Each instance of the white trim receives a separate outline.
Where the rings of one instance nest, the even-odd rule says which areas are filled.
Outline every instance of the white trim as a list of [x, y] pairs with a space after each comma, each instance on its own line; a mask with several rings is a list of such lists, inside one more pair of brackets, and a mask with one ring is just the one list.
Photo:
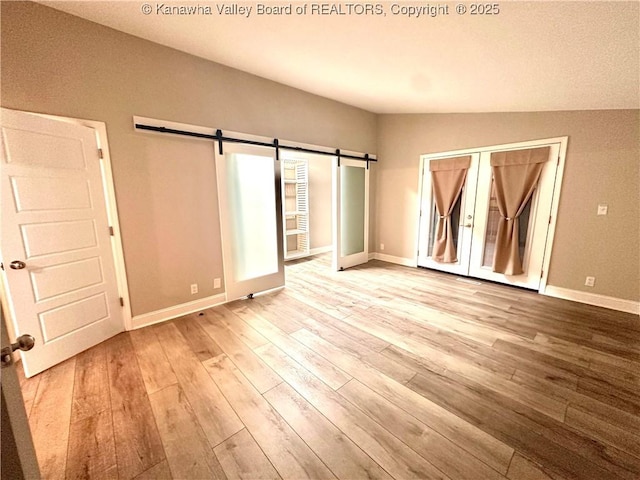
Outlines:
[[370, 258], [390, 263], [411, 267], [418, 267], [416, 259], [412, 258], [400, 257], [376, 252], [371, 254], [370, 253]]
[[290, 256], [289, 258], [285, 258], [285, 264], [290, 261], [306, 258], [319, 254], [328, 253], [333, 251], [333, 246], [329, 245], [330, 246], [321, 247], [310, 249], [308, 253], [298, 254], [300, 255]]
[[566, 142], [568, 138], [566, 135], [562, 137], [557, 137], [534, 140], [519, 142], [514, 142], [506, 144], [494, 145], [489, 145], [459, 150], [422, 154], [420, 158], [433, 159], [431, 158], [454, 157], [464, 155], [468, 155], [479, 152], [488, 152], [497, 150], [501, 151], [510, 150], [519, 150], [539, 146], [543, 144], [560, 143]]
[[141, 315], [137, 315], [132, 318], [132, 328], [137, 329], [183, 316], [192, 313], [219, 305], [227, 302], [225, 293], [223, 293], [200, 299], [190, 302], [147, 313]]
[[333, 251], [333, 245], [328, 245], [328, 246], [313, 248], [315, 249], [310, 249], [309, 256], [316, 255], [324, 253], [328, 253]]
[[556, 173], [551, 209], [551, 220], [548, 226], [547, 233], [547, 237], [543, 259], [541, 280], [538, 292], [544, 293], [547, 287], [548, 276], [549, 272], [558, 214], [560, 196], [565, 164], [568, 141], [568, 136], [558, 138], [560, 145], [559, 158]]
[[542, 294], [553, 297], [587, 304], [611, 309], [624, 312], [640, 315], [640, 302], [586, 292], [548, 285], [542, 293]]
[[95, 130], [98, 148], [102, 149], [103, 158], [102, 159], [105, 193], [107, 204], [107, 212], [109, 223], [113, 228], [112, 246], [118, 293], [124, 302], [122, 310], [124, 330], [132, 330], [132, 315], [127, 277], [122, 242], [114, 184], [106, 126], [104, 122], [28, 112], [37, 116], [85, 126]]
[[429, 161], [425, 155], [421, 155], [420, 158], [418, 177], [417, 214], [417, 223], [415, 233], [415, 264], [417, 267], [419, 260], [419, 251], [421, 244], [422, 211], [423, 203], [423, 193], [426, 193], [426, 189], [424, 186], [424, 171]]

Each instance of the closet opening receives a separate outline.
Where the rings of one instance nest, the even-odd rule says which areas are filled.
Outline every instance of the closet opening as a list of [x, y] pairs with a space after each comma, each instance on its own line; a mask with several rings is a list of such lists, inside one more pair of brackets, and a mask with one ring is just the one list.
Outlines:
[[314, 256], [325, 255], [329, 259], [334, 248], [332, 235], [333, 219], [333, 195], [332, 190], [334, 157], [293, 151], [281, 151], [280, 156], [282, 205], [283, 223], [284, 261], [289, 262]]

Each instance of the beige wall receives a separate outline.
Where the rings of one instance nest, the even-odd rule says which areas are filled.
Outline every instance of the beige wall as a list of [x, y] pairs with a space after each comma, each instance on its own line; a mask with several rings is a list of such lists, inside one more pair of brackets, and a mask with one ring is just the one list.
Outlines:
[[[127, 260], [127, 272], [133, 304], [137, 312], [148, 312], [224, 292], [224, 288], [213, 289], [215, 278], [224, 279], [216, 177], [211, 142], [166, 135], [146, 134], [130, 145], [129, 156], [136, 159], [137, 167], [143, 172], [139, 177], [136, 192], [140, 200], [125, 207], [119, 204], [120, 216], [125, 216], [134, 222], [135, 243], [125, 241]], [[190, 295], [190, 284], [198, 284], [198, 294]], [[158, 307], [160, 300], [165, 307]]]
[[[385, 243], [385, 254], [414, 259], [416, 254], [417, 203], [419, 158], [421, 154], [569, 135], [569, 143], [554, 245], [548, 280], [549, 285], [636, 301], [640, 293], [640, 254], [638, 243], [640, 238], [639, 181], [640, 152], [639, 141], [639, 110], [463, 114], [379, 115], [378, 155], [381, 160], [376, 167], [374, 246]], [[609, 207], [609, 216], [596, 216], [598, 203], [606, 203]], [[584, 287], [584, 282], [587, 275], [596, 277], [595, 288]]]
[[310, 248], [313, 249], [332, 246], [332, 218], [333, 214], [332, 205], [332, 185], [333, 157], [323, 157], [314, 155], [309, 157], [309, 211], [310, 233]]
[[[213, 201], [216, 185], [212, 165], [202, 161], [205, 147], [198, 141], [170, 139], [132, 131], [132, 116], [137, 115], [254, 134], [319, 145], [376, 153], [376, 115], [269, 81], [143, 40], [63, 13], [38, 4], [18, 2], [1, 2], [1, 60], [2, 64], [1, 105], [7, 108], [102, 121], [107, 125], [133, 314], [139, 315], [217, 293], [213, 288], [213, 278], [221, 275], [218, 222]], [[189, 283], [201, 283], [200, 295], [190, 295]], [[191, 144], [190, 153], [176, 147]], [[202, 197], [197, 191], [209, 189]]]

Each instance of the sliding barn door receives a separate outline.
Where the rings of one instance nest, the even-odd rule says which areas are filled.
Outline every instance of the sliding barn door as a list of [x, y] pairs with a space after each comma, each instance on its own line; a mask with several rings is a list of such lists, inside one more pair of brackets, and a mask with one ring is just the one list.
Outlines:
[[226, 294], [228, 300], [252, 295], [256, 293], [285, 286], [284, 265], [280, 167], [277, 163], [274, 149], [240, 144], [224, 144], [224, 154], [216, 153], [217, 180], [219, 193]]
[[333, 269], [340, 270], [368, 262], [369, 199], [369, 170], [366, 162], [344, 159], [336, 160], [334, 179], [334, 238]]

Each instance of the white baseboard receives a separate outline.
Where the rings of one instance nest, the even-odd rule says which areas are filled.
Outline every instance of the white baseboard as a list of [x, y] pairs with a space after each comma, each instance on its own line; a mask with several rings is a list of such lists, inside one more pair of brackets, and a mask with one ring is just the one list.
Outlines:
[[324, 247], [319, 247], [311, 249], [310, 250], [310, 255], [315, 255], [319, 254], [326, 253], [333, 251], [333, 245], [329, 245]]
[[640, 315], [640, 302], [601, 295], [553, 286], [547, 285], [543, 293], [545, 295], [597, 306], [625, 312]]
[[208, 308], [225, 303], [226, 299], [225, 293], [211, 296], [160, 310], [139, 315], [132, 317], [132, 329], [136, 329], [176, 318]]
[[400, 257], [390, 255], [376, 252], [370, 254], [370, 259], [375, 259], [395, 264], [412, 267], [417, 267], [417, 263], [415, 259], [410, 258]]

